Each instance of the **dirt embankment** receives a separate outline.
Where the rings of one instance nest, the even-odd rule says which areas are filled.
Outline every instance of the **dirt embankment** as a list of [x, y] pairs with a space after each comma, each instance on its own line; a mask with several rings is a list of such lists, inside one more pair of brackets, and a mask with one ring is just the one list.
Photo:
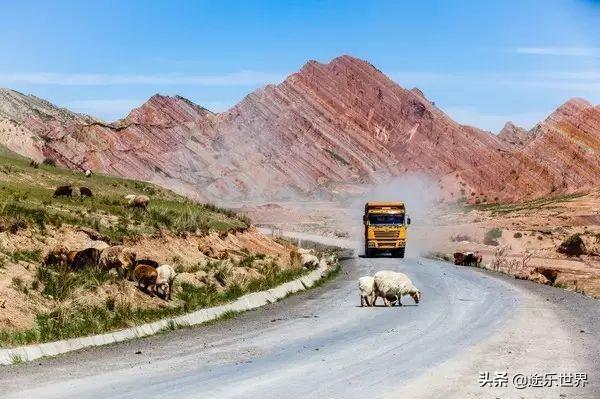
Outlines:
[[242, 289], [252, 282], [276, 273], [298, 271], [301, 267], [296, 257], [294, 247], [283, 241], [275, 241], [251, 228], [243, 232], [175, 235], [170, 233], [162, 233], [125, 240], [123, 244], [136, 252], [138, 259], [152, 259], [159, 263], [172, 265], [178, 274], [175, 283], [173, 301], [167, 301], [143, 292], [131, 282], [114, 275], [108, 276], [75, 272], [63, 276], [73, 278], [72, 285], [64, 284], [60, 286], [61, 292], [47, 285], [60, 283], [41, 273], [41, 259], [48, 249], [57, 244], [65, 244], [69, 250], [75, 251], [93, 247], [101, 249], [109, 245], [84, 230], [70, 226], [64, 226], [58, 229], [40, 233], [34, 229], [26, 229], [13, 233], [4, 230], [0, 235], [0, 330], [24, 330], [34, 328], [40, 314], [48, 314], [59, 309], [79, 307], [112, 307], [121, 303], [127, 303], [135, 309], [154, 309], [177, 308], [183, 305], [178, 293], [189, 287], [200, 289], [211, 287], [217, 293], [223, 293], [235, 286]]
[[561, 287], [600, 298], [600, 192], [596, 191], [586, 195], [574, 195], [521, 203], [473, 207], [460, 212], [451, 212], [441, 219], [438, 233], [440, 237], [438, 251], [449, 255], [457, 251], [478, 251], [482, 254], [485, 267], [541, 283]]

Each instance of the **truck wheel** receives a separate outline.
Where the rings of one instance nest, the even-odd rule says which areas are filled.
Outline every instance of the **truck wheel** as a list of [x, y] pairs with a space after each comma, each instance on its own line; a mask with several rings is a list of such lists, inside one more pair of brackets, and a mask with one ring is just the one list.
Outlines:
[[367, 247], [365, 247], [365, 257], [368, 258], [373, 257], [373, 250]]
[[392, 252], [392, 257], [397, 258], [404, 258], [405, 250], [404, 248], [399, 248], [401, 249], [397, 249], [393, 251]]

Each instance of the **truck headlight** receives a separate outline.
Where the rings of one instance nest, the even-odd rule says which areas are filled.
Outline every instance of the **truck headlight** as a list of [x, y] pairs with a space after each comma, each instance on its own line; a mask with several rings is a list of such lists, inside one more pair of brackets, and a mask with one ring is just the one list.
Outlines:
[[376, 247], [376, 241], [372, 240], [369, 240], [367, 243], [368, 247]]

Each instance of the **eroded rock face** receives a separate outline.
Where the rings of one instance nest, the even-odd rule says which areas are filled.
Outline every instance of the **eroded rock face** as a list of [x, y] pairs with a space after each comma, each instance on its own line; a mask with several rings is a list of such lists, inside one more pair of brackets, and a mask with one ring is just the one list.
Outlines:
[[405, 90], [367, 62], [343, 55], [326, 64], [311, 61], [279, 85], [269, 85], [250, 94], [230, 110], [215, 114], [181, 97], [154, 96], [122, 120], [111, 124], [55, 107], [45, 101], [8, 90], [0, 90], [0, 136], [8, 148], [39, 160], [48, 157], [67, 167], [94, 170], [150, 181], [210, 200], [253, 198], [278, 199], [327, 196], [353, 192], [358, 185], [387, 182], [391, 177], [416, 172], [430, 176], [439, 182], [446, 200], [493, 202], [569, 192], [600, 184], [598, 145], [600, 134], [600, 110], [582, 100], [572, 100], [561, 107], [546, 120], [527, 133], [510, 123], [499, 136], [454, 122], [425, 97], [419, 89]]
[[529, 132], [522, 128], [515, 125], [509, 121], [505, 125], [498, 135], [498, 138], [502, 141], [512, 146], [517, 148], [521, 148], [525, 145], [529, 143], [533, 137], [527, 133]]

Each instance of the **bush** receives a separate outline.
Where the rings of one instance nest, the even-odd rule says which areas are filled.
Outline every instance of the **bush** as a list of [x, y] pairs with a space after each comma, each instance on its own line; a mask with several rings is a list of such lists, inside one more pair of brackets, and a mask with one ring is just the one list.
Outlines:
[[578, 234], [574, 234], [565, 239], [560, 245], [557, 250], [559, 252], [571, 256], [577, 256], [582, 255], [585, 251], [585, 245], [580, 235]]
[[42, 161], [43, 165], [51, 166], [52, 167], [56, 167], [56, 163], [53, 159], [47, 158]]
[[523, 236], [521, 232], [517, 232], [515, 233], [514, 233], [513, 237], [516, 238], [521, 238]]
[[498, 238], [502, 237], [502, 230], [498, 228], [492, 228], [485, 233], [484, 238], [484, 244], [488, 245], [497, 246], [499, 245]]

